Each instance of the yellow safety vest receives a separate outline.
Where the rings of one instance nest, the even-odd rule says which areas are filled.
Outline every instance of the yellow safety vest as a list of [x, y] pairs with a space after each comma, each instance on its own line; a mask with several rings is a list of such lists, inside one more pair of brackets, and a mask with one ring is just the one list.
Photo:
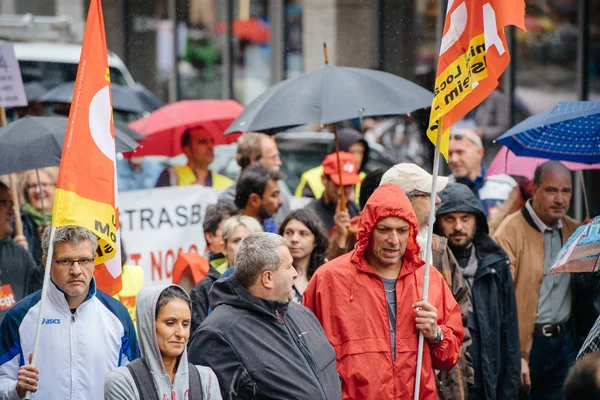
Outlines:
[[[314, 195], [315, 198], [318, 199], [322, 196], [325, 189], [321, 178], [323, 174], [323, 166], [321, 165], [316, 167], [309, 170], [302, 174], [300, 182], [295, 192], [295, 197], [301, 197], [305, 187], [308, 183], [308, 185]], [[358, 205], [359, 201], [361, 184], [360, 182], [355, 185], [355, 201]], [[360, 172], [359, 175], [361, 181], [365, 178], [366, 174], [365, 172]]]
[[124, 265], [122, 271], [121, 280], [122, 278], [122, 290], [113, 297], [120, 301], [127, 309], [133, 322], [137, 330], [136, 321], [136, 311], [137, 295], [139, 291], [143, 286], [144, 282], [144, 278], [143, 269], [137, 265]]
[[[177, 178], [177, 186], [185, 186], [193, 184], [198, 180], [192, 168], [187, 165], [177, 166], [172, 168], [175, 173]], [[225, 176], [211, 171], [212, 179], [212, 188], [217, 189], [225, 189], [229, 187], [233, 184], [232, 180]]]

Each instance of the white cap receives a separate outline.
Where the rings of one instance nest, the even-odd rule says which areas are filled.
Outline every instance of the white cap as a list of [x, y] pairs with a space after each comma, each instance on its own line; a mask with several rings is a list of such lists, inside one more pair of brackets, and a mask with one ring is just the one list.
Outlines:
[[[431, 193], [433, 176], [419, 166], [413, 163], [401, 163], [393, 166], [383, 174], [380, 185], [387, 184], [394, 184], [403, 190], [406, 195], [415, 190], [426, 193]], [[448, 182], [448, 178], [446, 177], [438, 176], [436, 190], [438, 193], [445, 188]]]

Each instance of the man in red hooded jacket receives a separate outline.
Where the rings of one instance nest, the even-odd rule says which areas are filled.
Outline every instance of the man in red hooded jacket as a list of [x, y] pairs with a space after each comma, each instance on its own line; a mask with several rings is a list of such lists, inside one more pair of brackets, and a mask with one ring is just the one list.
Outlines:
[[423, 333], [425, 339], [419, 399], [437, 399], [437, 393], [434, 369], [443, 370], [451, 369], [459, 359], [461, 343], [464, 335], [460, 310], [441, 274], [434, 268], [430, 268], [429, 302], [421, 302], [424, 274], [424, 262], [419, 257], [419, 246], [416, 239], [418, 224], [410, 202], [401, 189], [393, 185], [381, 185], [370, 198], [362, 212], [359, 224], [358, 241], [353, 251], [337, 258], [318, 269], [304, 292], [303, 303], [316, 314], [336, 352], [338, 371], [343, 381], [343, 400], [354, 399], [408, 399], [413, 397], [419, 332]]

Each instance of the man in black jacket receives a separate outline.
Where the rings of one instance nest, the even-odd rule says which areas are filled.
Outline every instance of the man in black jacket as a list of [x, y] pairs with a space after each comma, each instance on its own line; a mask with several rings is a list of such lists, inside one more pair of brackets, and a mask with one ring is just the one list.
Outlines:
[[489, 236], [486, 218], [482, 208], [471, 190], [463, 184], [451, 183], [439, 194], [441, 201], [437, 211], [437, 220], [434, 228], [437, 233], [446, 237], [467, 281], [470, 299], [468, 325], [473, 341], [468, 351], [472, 357], [475, 376], [474, 385], [469, 388], [469, 399], [518, 399], [520, 380], [520, 351], [516, 302], [508, 257], [501, 248]]
[[7, 186], [0, 182], [0, 323], [3, 319], [5, 314], [19, 301], [31, 293], [41, 288], [43, 277], [43, 270], [37, 265], [29, 252], [20, 244], [14, 241], [11, 237], [13, 230], [12, 222], [14, 214], [14, 206], [10, 192]]
[[188, 355], [191, 363], [212, 367], [218, 378], [223, 399], [335, 400], [341, 399], [341, 384], [336, 370], [335, 353], [317, 319], [307, 308], [289, 301], [293, 283], [297, 275], [286, 239], [272, 233], [256, 233], [248, 236], [240, 243], [235, 261], [235, 271], [233, 275], [215, 282], [209, 294], [211, 306], [214, 310], [204, 321], [192, 337]]

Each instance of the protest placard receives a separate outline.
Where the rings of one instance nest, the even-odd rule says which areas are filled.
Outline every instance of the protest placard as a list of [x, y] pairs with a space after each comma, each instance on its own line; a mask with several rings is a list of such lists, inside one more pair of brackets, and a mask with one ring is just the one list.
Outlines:
[[14, 107], [27, 106], [28, 102], [26, 98], [25, 92], [18, 62], [15, 55], [13, 43], [9, 42], [0, 42], [0, 107]]

